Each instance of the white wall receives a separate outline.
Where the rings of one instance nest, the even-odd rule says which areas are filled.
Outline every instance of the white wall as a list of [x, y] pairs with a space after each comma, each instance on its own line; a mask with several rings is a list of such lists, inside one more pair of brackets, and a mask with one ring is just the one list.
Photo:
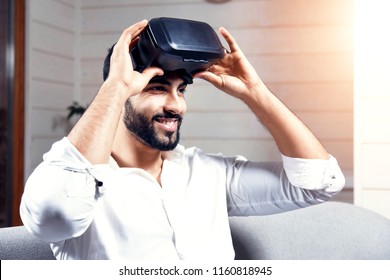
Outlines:
[[[165, 16], [188, 18], [207, 22], [216, 29], [221, 25], [229, 29], [268, 86], [284, 102], [312, 129], [333, 155], [337, 157], [347, 177], [347, 185], [352, 187], [353, 159], [353, 120], [352, 19], [352, 0], [314, 0], [310, 1], [296, 0], [234, 0], [225, 4], [211, 5], [202, 0], [163, 0], [106, 1], [102, 0], [68, 1], [41, 0], [30, 2], [31, 17], [28, 23], [31, 27], [29, 52], [38, 56], [29, 60], [31, 73], [28, 78], [32, 85], [28, 90], [31, 122], [28, 127], [32, 136], [26, 138], [28, 159], [27, 172], [40, 160], [41, 154], [49, 148], [51, 142], [60, 137], [63, 130], [53, 128], [53, 120], [64, 117], [66, 108], [75, 97], [83, 104], [88, 104], [96, 93], [102, 80], [102, 64], [107, 48], [115, 42], [124, 28], [141, 19]], [[182, 144], [189, 146], [196, 145], [210, 152], [221, 152], [227, 155], [240, 154], [254, 160], [279, 160], [280, 156], [270, 136], [242, 103], [213, 89], [204, 82], [198, 81], [189, 88], [186, 96], [189, 108], [183, 125]], [[45, 119], [45, 123], [39, 124], [39, 119]], [[48, 62], [39, 67], [38, 62]], [[50, 16], [40, 15], [44, 12]], [[40, 71], [35, 73], [38, 66]]]
[[75, 84], [75, 9], [72, 0], [65, 1], [43, 0], [26, 0], [26, 113], [25, 124], [26, 130], [25, 137], [25, 154], [26, 178], [42, 159], [42, 154], [48, 150], [53, 142], [63, 137], [66, 130], [66, 107], [74, 100]]
[[390, 92], [389, 77], [390, 57], [389, 51], [390, 47], [390, 38], [386, 36], [390, 23], [390, 19], [387, 12], [390, 7], [390, 2], [373, 0], [368, 3], [364, 1], [357, 1], [355, 51], [355, 117], [355, 193], [354, 197], [356, 204], [372, 210], [390, 218], [390, 166], [389, 162], [390, 154], [390, 131], [389, 127], [390, 113]]

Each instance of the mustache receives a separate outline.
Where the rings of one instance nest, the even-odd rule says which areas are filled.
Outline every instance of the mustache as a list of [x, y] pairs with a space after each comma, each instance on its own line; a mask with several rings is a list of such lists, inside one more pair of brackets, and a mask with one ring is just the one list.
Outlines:
[[169, 112], [162, 112], [164, 113], [159, 113], [154, 115], [152, 119], [153, 120], [155, 121], [161, 118], [177, 119], [177, 121], [182, 122], [183, 118], [180, 114], [177, 114]]

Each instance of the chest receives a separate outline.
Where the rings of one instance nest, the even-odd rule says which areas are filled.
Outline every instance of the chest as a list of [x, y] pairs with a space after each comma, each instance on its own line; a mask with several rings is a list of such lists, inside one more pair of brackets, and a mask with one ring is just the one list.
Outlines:
[[134, 248], [153, 243], [167, 243], [174, 247], [181, 258], [193, 258], [201, 254], [204, 259], [205, 249], [210, 256], [221, 255], [232, 257], [232, 249], [226, 202], [226, 192], [224, 176], [220, 171], [210, 168], [203, 170], [190, 171], [184, 167], [166, 164], [163, 170], [161, 178], [162, 188], [153, 177], [140, 170], [130, 170], [116, 174], [115, 178], [106, 185], [106, 191], [99, 201], [94, 221], [97, 227], [101, 226], [115, 228], [112, 234], [114, 239]]

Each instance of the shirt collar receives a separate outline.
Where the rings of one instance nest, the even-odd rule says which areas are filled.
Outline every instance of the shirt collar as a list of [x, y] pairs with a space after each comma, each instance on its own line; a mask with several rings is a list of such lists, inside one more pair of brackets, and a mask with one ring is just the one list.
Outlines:
[[[174, 150], [168, 151], [163, 152], [162, 155], [163, 159], [166, 160], [178, 163], [179, 164], [183, 163], [184, 159], [184, 155], [185, 147], [179, 144], [178, 144]], [[115, 160], [111, 155], [109, 161], [109, 166], [116, 168], [120, 168], [119, 166]]]
[[183, 145], [178, 144], [174, 150], [163, 152], [163, 159], [179, 163], [182, 163], [184, 159], [184, 153], [185, 149]]

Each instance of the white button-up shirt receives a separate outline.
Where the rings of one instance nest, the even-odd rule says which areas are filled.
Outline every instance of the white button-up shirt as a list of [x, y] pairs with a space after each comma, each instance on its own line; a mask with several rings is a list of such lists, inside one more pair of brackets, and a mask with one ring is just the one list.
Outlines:
[[161, 174], [161, 185], [146, 171], [136, 168], [120, 168], [112, 158], [108, 164], [94, 166], [83, 157], [67, 138], [63, 138], [44, 156], [44, 160], [31, 175], [27, 181], [20, 208], [21, 217], [26, 228], [40, 238], [50, 242], [56, 259], [171, 259], [230, 260], [235, 259], [229, 225], [228, 215], [267, 215], [295, 209], [326, 201], [341, 190], [344, 185], [344, 177], [335, 159], [331, 155], [329, 160], [310, 160], [298, 159], [282, 156], [282, 162], [251, 162], [241, 157], [228, 158], [221, 155], [213, 155], [207, 154], [196, 148], [185, 149], [180, 145], [173, 151], [166, 153]]

